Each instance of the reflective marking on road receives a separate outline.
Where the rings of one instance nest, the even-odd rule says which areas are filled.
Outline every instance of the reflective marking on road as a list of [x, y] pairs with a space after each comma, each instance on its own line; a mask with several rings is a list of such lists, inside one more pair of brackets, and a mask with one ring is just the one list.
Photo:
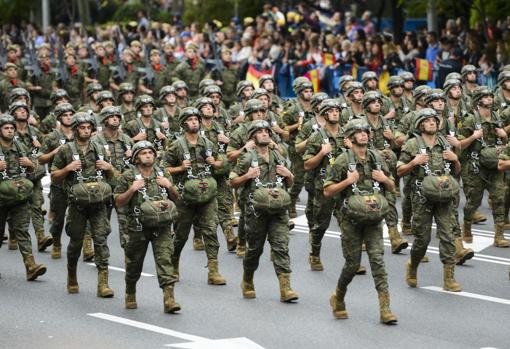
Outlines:
[[462, 291], [463, 292], [452, 292], [446, 291], [439, 287], [435, 286], [426, 286], [420, 288], [424, 289], [442, 293], [446, 293], [452, 295], [483, 300], [501, 304], [510, 305], [510, 300], [478, 294], [466, 292]]
[[[113, 266], [109, 266], [107, 267], [111, 270], [123, 272], [125, 273], [126, 272], [125, 269]], [[154, 277], [155, 275], [147, 273], [142, 272], [141, 275], [141, 276], [150, 277]], [[93, 263], [86, 263], [91, 266], [95, 267], [97, 266]]]
[[88, 315], [97, 318], [129, 326], [138, 328], [157, 333], [170, 336], [184, 340], [193, 341], [202, 341], [209, 339], [202, 337], [188, 334], [157, 326], [116, 316], [108, 314], [102, 313], [90, 313], [86, 315]]

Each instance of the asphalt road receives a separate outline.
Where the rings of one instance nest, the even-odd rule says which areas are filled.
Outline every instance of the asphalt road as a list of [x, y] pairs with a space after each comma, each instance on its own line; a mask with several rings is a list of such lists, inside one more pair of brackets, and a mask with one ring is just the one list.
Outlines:
[[[308, 262], [308, 238], [303, 209], [306, 196], [303, 192], [290, 245], [293, 272], [292, 285], [301, 296], [297, 304], [283, 304], [279, 302], [278, 282], [269, 258], [267, 245], [255, 278], [257, 299], [243, 300], [240, 288], [243, 261], [227, 251], [224, 239], [220, 232], [220, 271], [227, 280], [227, 286], [208, 286], [205, 252], [192, 250], [189, 240], [181, 260], [181, 280], [176, 286], [176, 298], [183, 310], [177, 315], [163, 314], [163, 296], [157, 284], [152, 253], [148, 252], [137, 294], [138, 310], [124, 310], [124, 257], [119, 242], [115, 215], [112, 223], [113, 231], [109, 239], [111, 257], [110, 286], [116, 291], [113, 299], [96, 298], [96, 268], [80, 261], [78, 272], [80, 294], [68, 295], [66, 289], [66, 259], [52, 260], [49, 254], [35, 252], [36, 262], [47, 264], [48, 272], [35, 282], [27, 282], [19, 251], [8, 251], [5, 245], [0, 250], [0, 348], [160, 348], [165, 347], [222, 349], [264, 348], [269, 349], [292, 348], [489, 348], [509, 348], [508, 325], [510, 311], [509, 250], [492, 247], [492, 222], [474, 226], [475, 259], [456, 269], [456, 277], [465, 292], [455, 294], [442, 292], [442, 267], [438, 258], [437, 239], [433, 240], [428, 252], [430, 263], [420, 265], [417, 289], [408, 288], [404, 280], [405, 265], [410, 250], [392, 256], [386, 234], [386, 260], [393, 311], [399, 317], [398, 325], [389, 327], [379, 324], [377, 296], [370, 273], [355, 278], [349, 288], [346, 303], [350, 318], [346, 320], [334, 320], [328, 298], [334, 290], [343, 264], [341, 253], [338, 227], [334, 219], [324, 240], [322, 258], [325, 268], [323, 272], [310, 272]], [[481, 212], [489, 214], [486, 201]], [[362, 263], [369, 268], [366, 254]]]

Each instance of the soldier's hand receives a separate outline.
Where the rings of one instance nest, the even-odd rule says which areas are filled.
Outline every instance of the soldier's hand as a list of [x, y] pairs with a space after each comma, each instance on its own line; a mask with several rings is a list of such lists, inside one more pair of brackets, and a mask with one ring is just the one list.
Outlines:
[[166, 138], [165, 134], [161, 133], [163, 132], [157, 131], [156, 134], [156, 136], [159, 140], [166, 139]]
[[416, 165], [422, 165], [428, 163], [429, 159], [429, 155], [428, 154], [424, 154], [420, 153], [421, 154], [417, 154], [413, 160]]
[[249, 179], [253, 179], [259, 176], [260, 176], [260, 167], [256, 166], [258, 167], [250, 167], [247, 172], [246, 174]]
[[190, 160], [183, 160], [182, 163], [182, 165], [185, 169], [193, 167], [192, 166], [192, 164]]
[[394, 135], [392, 131], [389, 129], [385, 129], [383, 132], [383, 136], [387, 139], [391, 141], [392, 140], [394, 139]]
[[139, 178], [141, 179], [137, 179], [132, 183], [131, 188], [133, 191], [137, 191], [141, 189], [145, 186], [145, 182], [143, 178]]
[[26, 157], [20, 157], [19, 160], [19, 164], [24, 167], [29, 168], [33, 168], [34, 166], [33, 162], [28, 158]]
[[131, 149], [127, 149], [124, 153], [124, 155], [126, 158], [130, 158], [132, 155], [132, 151]]
[[382, 170], [372, 170], [372, 179], [378, 182], [383, 183], [387, 181], [388, 179], [388, 178], [384, 173]]
[[103, 160], [97, 160], [95, 164], [96, 168], [102, 170], [106, 171], [112, 169], [112, 165], [109, 163]]
[[171, 183], [168, 179], [168, 178], [161, 176], [157, 176], [156, 181], [157, 185], [161, 187], [167, 188], [167, 189], [171, 187]]
[[321, 151], [320, 151], [322, 155], [326, 155], [332, 151], [332, 145], [330, 143], [326, 143], [321, 145]]
[[479, 138], [483, 137], [483, 130], [481, 129], [476, 129], [475, 131], [474, 129], [472, 136], [476, 139], [481, 139]]
[[134, 135], [133, 140], [136, 141], [145, 140], [147, 139], [147, 135], [146, 132], [139, 132], [135, 137]]
[[395, 118], [396, 114], [396, 112], [394, 108], [392, 108], [384, 117], [386, 120]]
[[461, 145], [459, 140], [456, 137], [448, 135], [447, 137], [446, 135], [446, 139], [450, 145], [456, 148], [460, 148]]
[[255, 145], [256, 146], [254, 141], [252, 140], [251, 140], [247, 142], [244, 147], [246, 148], [244, 149], [250, 150], [255, 149]]
[[352, 141], [348, 138], [344, 138], [344, 144], [347, 148], [351, 149], [352, 147]]
[[206, 157], [205, 161], [210, 165], [213, 165], [215, 161], [215, 158], [213, 156], [210, 156]]
[[229, 143], [229, 138], [223, 134], [218, 134], [218, 141], [222, 143], [227, 144]]
[[500, 128], [496, 128], [495, 130], [498, 137], [501, 138], [505, 138], [505, 140], [508, 136], [506, 132], [505, 133], [504, 129]]
[[359, 174], [357, 170], [353, 171], [347, 171], [347, 179], [349, 184], [352, 184], [358, 181], [359, 177]]
[[456, 154], [450, 150], [444, 150], [442, 154], [444, 159], [448, 161], [456, 161], [458, 158]]
[[27, 121], [28, 121], [29, 124], [34, 126], [37, 125], [38, 122], [37, 121], [35, 117], [31, 115], [30, 115]]
[[40, 142], [36, 139], [34, 139], [32, 143], [34, 147], [39, 148], [43, 147], [42, 146]]
[[272, 131], [279, 134], [284, 133], [284, 130], [280, 128], [276, 123], [275, 125], [274, 125], [271, 127]]
[[288, 177], [292, 176], [292, 172], [284, 166], [282, 165], [277, 165], [276, 168], [277, 175], [278, 174], [284, 177]]
[[0, 171], [4, 171], [7, 167], [7, 162], [4, 160], [0, 160]]
[[165, 121], [161, 122], [161, 124], [162, 128], [167, 129], [169, 128], [169, 123], [168, 121]]
[[77, 171], [81, 169], [82, 167], [81, 161], [79, 160], [74, 160], [66, 166], [70, 171]]

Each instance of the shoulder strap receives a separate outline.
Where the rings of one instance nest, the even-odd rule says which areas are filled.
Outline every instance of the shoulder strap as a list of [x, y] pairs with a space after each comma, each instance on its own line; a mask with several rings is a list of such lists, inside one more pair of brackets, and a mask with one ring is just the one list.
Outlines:
[[145, 127], [141, 121], [140, 118], [136, 118], [136, 122], [138, 127], [139, 127], [140, 131], [143, 131], [141, 130], [145, 131], [146, 128]]
[[258, 157], [256, 151], [253, 149], [251, 149], [247, 151], [250, 154], [251, 158], [251, 162], [250, 166], [253, 167], [257, 167], [258, 165]]
[[421, 135], [417, 133], [415, 133], [415, 136], [419, 150], [425, 149], [427, 148], [423, 139]]
[[378, 152], [374, 150], [370, 149], [368, 149], [370, 159], [371, 159], [373, 166], [376, 170], [381, 170], [383, 161], [382, 158]]
[[439, 142], [444, 150], [451, 150], [451, 146], [450, 145], [443, 134], [437, 133], [437, 135]]
[[185, 138], [184, 140], [184, 136], [179, 136], [178, 138], [177, 136], [177, 141], [178, 141], [184, 153], [184, 159], [187, 160], [191, 160], [191, 156]]
[[354, 155], [354, 151], [353, 153], [352, 149], [348, 149], [347, 152], [348, 153], [349, 169], [350, 171], [354, 171], [356, 168], [356, 163]]
[[326, 132], [324, 128], [320, 127], [319, 129], [318, 127], [318, 130], [322, 138], [324, 143], [327, 141], [328, 143], [329, 141], [329, 137]]
[[76, 146], [74, 139], [73, 141], [69, 142], [69, 145], [71, 150], [73, 154], [73, 157], [79, 157], [79, 153]]

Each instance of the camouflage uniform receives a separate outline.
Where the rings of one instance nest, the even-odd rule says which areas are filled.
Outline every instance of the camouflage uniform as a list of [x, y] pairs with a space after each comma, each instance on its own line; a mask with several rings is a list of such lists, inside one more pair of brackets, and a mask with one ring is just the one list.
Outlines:
[[156, 136], [156, 131], [162, 131], [161, 124], [157, 121], [151, 117], [149, 125], [145, 125], [142, 120], [144, 119], [141, 117], [131, 121], [123, 128], [124, 132], [130, 137], [132, 138], [141, 132], [146, 132], [147, 136], [146, 140], [150, 142], [156, 146], [158, 152], [164, 149], [165, 140], [159, 140]]
[[[204, 240], [206, 254], [209, 264], [214, 261], [217, 263], [219, 244], [217, 237], [218, 215], [217, 199], [214, 197], [208, 202], [203, 204], [197, 205], [185, 202], [181, 198], [176, 203], [179, 214], [179, 219], [176, 223], [176, 234], [174, 242], [174, 249], [173, 264], [177, 273], [181, 253], [188, 238], [192, 225], [196, 232], [202, 236]], [[192, 167], [192, 172], [195, 174], [205, 171], [205, 165], [206, 151], [211, 150], [213, 158], [217, 159], [217, 152], [213, 149], [214, 147], [210, 141], [203, 137], [199, 137], [198, 143], [195, 145], [190, 144], [184, 136], [181, 136], [185, 142], [190, 152]], [[185, 157], [184, 150], [181, 145], [179, 139], [173, 141], [165, 153], [162, 162], [164, 168], [180, 166]], [[188, 174], [187, 171], [172, 175], [174, 182], [179, 187], [186, 182]]]
[[39, 86], [43, 89], [39, 91], [32, 91], [33, 101], [33, 106], [38, 114], [42, 116], [46, 116], [49, 112], [52, 106], [50, 98], [56, 78], [55, 74], [50, 71], [46, 72], [41, 72], [40, 76], [31, 75], [30, 82], [35, 86]]
[[197, 62], [195, 67], [193, 68], [187, 60], [182, 62], [176, 67], [175, 71], [176, 79], [180, 80], [185, 81], [188, 87], [188, 97], [193, 98], [197, 97], [199, 93], [198, 86], [201, 80], [205, 78], [206, 74], [206, 69], [205, 65], [203, 61], [199, 59]]
[[58, 80], [59, 88], [66, 90], [70, 98], [70, 102], [74, 108], [78, 108], [82, 103], [82, 94], [85, 87], [85, 73], [78, 68], [75, 71], [67, 66], [64, 68], [68, 70], [68, 77], [66, 81]]
[[[340, 211], [336, 214], [342, 233], [341, 241], [343, 254], [345, 261], [337, 286], [337, 299], [340, 300], [339, 293], [345, 294], [348, 286], [356, 274], [360, 266], [362, 250], [362, 244], [364, 241], [369, 259], [376, 290], [380, 293], [387, 293], [388, 289], [387, 274], [385, 268], [383, 256], [384, 254], [384, 243], [383, 238], [382, 223], [364, 224], [353, 221], [340, 207]], [[353, 152], [356, 169], [359, 175], [357, 186], [360, 191], [367, 191], [371, 192], [373, 189], [372, 170], [375, 168], [372, 157], [367, 152], [366, 159], [361, 159]], [[324, 188], [343, 181], [347, 178], [347, 174], [350, 162], [348, 153], [346, 152], [337, 157], [333, 165], [329, 169], [324, 184]], [[341, 192], [337, 199], [339, 203], [343, 202], [348, 199], [351, 195], [355, 195], [351, 185]], [[382, 169], [386, 176], [391, 177], [390, 173], [386, 165], [383, 162]], [[381, 186], [381, 190], [384, 191], [384, 186]]]
[[[73, 202], [69, 197], [71, 187], [78, 182], [77, 173], [70, 173], [64, 180], [62, 184], [64, 192], [67, 194], [69, 209], [66, 222], [66, 232], [70, 239], [67, 251], [68, 266], [76, 266], [80, 255], [85, 231], [86, 222], [90, 223], [95, 252], [94, 261], [99, 271], [108, 270], [109, 249], [107, 243], [107, 238], [110, 231], [106, 207], [104, 203], [100, 203], [86, 206], [81, 206]], [[76, 145], [75, 146], [82, 163], [82, 172], [84, 179], [96, 175], [96, 162], [100, 146], [90, 142], [85, 153]], [[73, 161], [73, 151], [70, 144], [77, 144], [73, 141], [62, 146], [53, 161], [51, 168], [52, 172], [63, 168]]]
[[14, 88], [18, 88], [18, 87], [27, 89], [26, 88], [26, 84], [22, 81], [18, 79], [14, 82], [11, 81], [7, 79], [2, 79], [4, 80], [0, 80], [0, 111], [7, 111], [10, 102], [9, 101], [9, 96], [11, 92]]

